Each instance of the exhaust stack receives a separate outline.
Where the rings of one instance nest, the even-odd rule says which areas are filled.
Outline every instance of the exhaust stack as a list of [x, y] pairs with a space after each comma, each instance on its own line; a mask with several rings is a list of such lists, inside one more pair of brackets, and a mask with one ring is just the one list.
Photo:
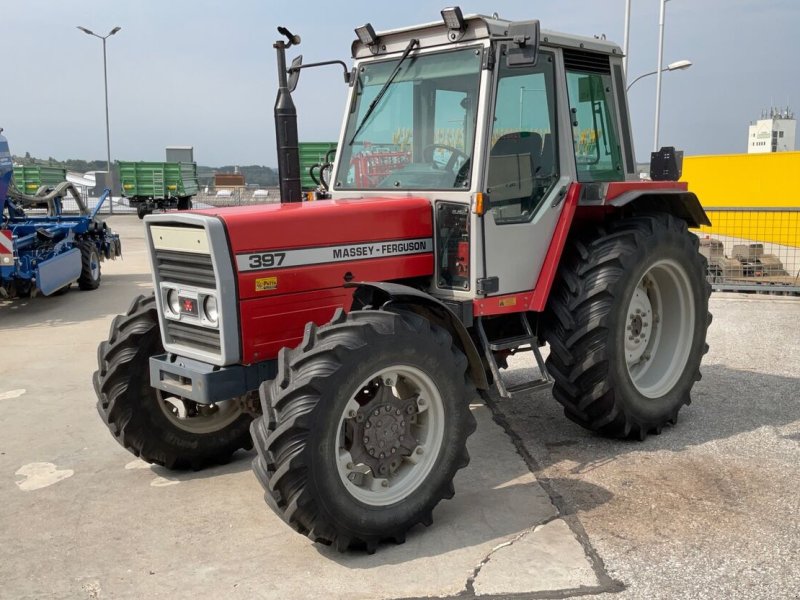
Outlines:
[[285, 50], [295, 45], [300, 45], [300, 37], [293, 34], [284, 27], [278, 27], [278, 31], [286, 37], [288, 41], [278, 40], [273, 45], [277, 53], [279, 87], [274, 108], [279, 176], [280, 194], [281, 202], [302, 202], [302, 194], [300, 178], [299, 139], [297, 125], [297, 113], [291, 95], [288, 83]]

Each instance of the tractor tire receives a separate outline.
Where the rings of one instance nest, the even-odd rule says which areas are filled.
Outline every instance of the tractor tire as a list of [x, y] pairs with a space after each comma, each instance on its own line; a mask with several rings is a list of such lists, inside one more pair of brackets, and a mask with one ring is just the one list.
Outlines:
[[178, 470], [190, 468], [196, 470], [209, 465], [226, 463], [236, 450], [253, 448], [248, 428], [253, 417], [245, 412], [238, 398], [218, 403], [211, 408], [174, 397], [167, 397], [150, 385], [149, 357], [163, 353], [154, 295], [136, 297], [126, 315], [117, 316], [112, 322], [108, 341], [101, 343], [98, 349], [98, 369], [93, 376], [94, 388], [98, 398], [97, 408], [116, 440], [129, 451], [147, 462]]
[[576, 232], [568, 243], [548, 305], [545, 336], [551, 347], [546, 366], [554, 380], [553, 394], [571, 420], [588, 429], [610, 437], [645, 439], [649, 432], [659, 434], [666, 424], [676, 424], [679, 410], [690, 403], [690, 390], [701, 377], [699, 366], [707, 350], [706, 335], [711, 319], [707, 306], [711, 288], [706, 279], [707, 260], [699, 253], [698, 237], [689, 232], [685, 222], [663, 212], [630, 217]]
[[419, 523], [431, 525], [433, 508], [442, 500], [454, 496], [453, 477], [470, 462], [465, 442], [477, 425], [468, 405], [476, 390], [467, 376], [467, 359], [453, 344], [449, 333], [414, 313], [365, 310], [346, 314], [340, 309], [331, 322], [321, 327], [307, 324], [304, 340], [295, 350], [280, 350], [277, 378], [260, 386], [263, 416], [254, 421], [251, 430], [258, 455], [252, 467], [265, 492], [265, 500], [291, 527], [318, 543], [334, 545], [337, 549], [362, 548], [372, 554], [381, 541], [404, 542], [407, 530]]
[[184, 210], [188, 210], [192, 209], [192, 201], [190, 197], [182, 197], [178, 198], [177, 205], [178, 210], [182, 211]]
[[82, 264], [81, 273], [77, 281], [79, 289], [85, 291], [97, 289], [100, 285], [101, 281], [101, 268], [100, 264], [101, 260], [100, 254], [94, 242], [90, 240], [83, 240], [76, 243], [76, 247], [80, 248]]

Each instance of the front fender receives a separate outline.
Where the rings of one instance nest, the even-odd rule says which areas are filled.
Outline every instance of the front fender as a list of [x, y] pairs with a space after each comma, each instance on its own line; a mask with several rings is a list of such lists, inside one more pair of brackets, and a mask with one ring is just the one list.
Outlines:
[[376, 309], [397, 306], [414, 312], [447, 330], [451, 335], [455, 344], [464, 353], [468, 360], [470, 377], [478, 389], [485, 390], [489, 388], [488, 380], [481, 357], [465, 325], [446, 304], [423, 291], [401, 284], [381, 282], [361, 282], [350, 286], [355, 288], [351, 310], [359, 310], [369, 307]]

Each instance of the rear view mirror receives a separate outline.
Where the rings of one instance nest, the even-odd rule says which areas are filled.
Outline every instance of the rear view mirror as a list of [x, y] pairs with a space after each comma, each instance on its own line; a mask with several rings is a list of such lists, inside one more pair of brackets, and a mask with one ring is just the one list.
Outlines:
[[532, 20], [512, 23], [509, 27], [508, 35], [512, 43], [507, 50], [506, 63], [508, 67], [516, 67], [535, 66], [538, 59], [538, 55], [540, 36], [540, 24], [539, 20]]
[[288, 82], [287, 82], [289, 91], [292, 92], [296, 89], [298, 82], [300, 74], [300, 68], [299, 68], [302, 64], [303, 57], [300, 55], [293, 59], [290, 69], [288, 71]]

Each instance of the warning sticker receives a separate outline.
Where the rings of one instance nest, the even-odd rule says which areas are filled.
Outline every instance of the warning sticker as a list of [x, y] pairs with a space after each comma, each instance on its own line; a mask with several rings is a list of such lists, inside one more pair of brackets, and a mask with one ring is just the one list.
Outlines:
[[278, 285], [278, 277], [267, 277], [265, 278], [257, 278], [255, 281], [255, 291], [264, 291], [273, 290], [277, 289]]

